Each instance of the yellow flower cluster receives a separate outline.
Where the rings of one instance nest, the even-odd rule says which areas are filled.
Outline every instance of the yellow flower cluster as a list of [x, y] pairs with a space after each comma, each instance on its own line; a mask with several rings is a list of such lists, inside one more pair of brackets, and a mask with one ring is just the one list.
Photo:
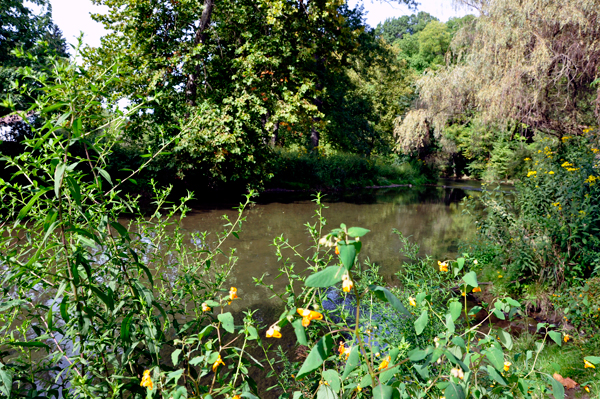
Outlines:
[[345, 358], [345, 360], [348, 360], [351, 350], [351, 348], [350, 347], [346, 348], [343, 342], [340, 342], [340, 344], [338, 348], [338, 351], [340, 355], [340, 358]]
[[145, 370], [143, 374], [143, 376], [142, 380], [140, 384], [141, 387], [145, 387], [152, 391], [153, 387], [153, 383], [150, 376], [150, 370]]
[[599, 180], [600, 178], [596, 176], [591, 175], [583, 182], [586, 183], [594, 184], [596, 180]]
[[534, 177], [537, 175], [537, 171], [530, 171], [527, 173], [527, 177], [535, 176]]
[[591, 151], [595, 154], [599, 152], [600, 152], [600, 150], [596, 148], [592, 148]]

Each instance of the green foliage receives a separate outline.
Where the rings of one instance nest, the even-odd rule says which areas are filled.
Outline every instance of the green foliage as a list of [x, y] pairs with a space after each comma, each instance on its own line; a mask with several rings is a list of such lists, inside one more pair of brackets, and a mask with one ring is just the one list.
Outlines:
[[292, 189], [337, 188], [363, 187], [374, 185], [407, 184], [421, 184], [428, 181], [429, 177], [419, 166], [397, 160], [393, 162], [383, 157], [366, 157], [345, 153], [334, 153], [328, 154], [321, 148], [310, 151], [299, 149], [295, 151], [279, 150], [274, 151], [273, 168], [274, 177], [269, 182], [269, 187]]
[[[228, 307], [238, 296], [234, 286], [227, 292], [223, 285], [238, 259], [222, 245], [229, 236], [237, 237], [244, 219], [241, 205], [237, 219], [226, 222], [224, 231], [213, 238], [206, 233], [188, 235], [197, 246], [185, 246], [181, 220], [188, 210], [184, 203], [192, 197], [186, 196], [178, 205], [169, 206], [166, 200], [169, 190], [155, 189], [155, 211], [148, 216], [139, 212], [137, 199], [119, 195], [121, 183], [106, 173], [106, 160], [119, 136], [128, 114], [107, 119], [91, 112], [102, 98], [102, 81], [89, 83], [84, 71], [72, 64], [57, 61], [52, 68], [58, 75], [37, 82], [44, 91], [33, 108], [43, 120], [42, 127], [34, 130], [34, 137], [24, 141], [22, 153], [2, 159], [14, 173], [9, 181], [0, 180], [0, 212], [2, 216], [0, 241], [2, 293], [0, 304], [0, 397], [36, 395], [75, 397], [152, 397], [156, 394], [171, 397], [234, 392], [249, 394], [255, 385], [248, 377], [248, 368], [253, 358], [247, 355], [247, 342], [259, 340], [251, 312], [236, 321]], [[110, 68], [102, 76], [110, 80], [119, 70]], [[209, 387], [203, 382], [208, 374], [214, 382]], [[231, 345], [233, 339], [240, 338], [241, 347]], [[121, 217], [129, 213], [129, 224]]]
[[[51, 55], [63, 57], [67, 55], [66, 43], [59, 28], [52, 22], [50, 3], [46, 0], [34, 0], [30, 2], [41, 9], [38, 15], [22, 0], [1, 0], [0, 5], [0, 65], [0, 116], [10, 113], [11, 109], [16, 107], [22, 110], [28, 107], [27, 103], [33, 100], [19, 89], [19, 81], [23, 80], [18, 70], [22, 67], [30, 68], [38, 75], [44, 75], [52, 63], [46, 59]], [[27, 80], [27, 83], [32, 84], [33, 80]]]
[[[398, 274], [404, 290], [386, 291], [367, 262], [362, 268], [352, 257], [352, 262], [345, 261], [342, 247], [368, 239], [368, 234], [358, 240], [352, 237], [351, 231], [356, 230], [343, 224], [328, 234], [323, 233], [326, 222], [322, 215], [322, 204], [317, 196], [317, 222], [306, 225], [313, 244], [309, 255], [282, 237], [273, 241], [283, 262], [280, 276], [285, 275], [290, 280], [285, 293], [275, 293], [287, 307], [273, 327], [284, 325], [300, 314], [309, 342], [308, 356], [299, 364], [285, 366], [296, 370], [293, 397], [324, 396], [374, 397], [391, 398], [430, 397], [465, 398], [469, 397], [530, 398], [553, 394], [556, 398], [564, 395], [564, 387], [549, 374], [541, 369], [539, 358], [544, 348], [552, 342], [561, 344], [564, 336], [547, 323], [538, 323], [537, 330], [540, 334], [534, 345], [517, 354], [512, 336], [501, 329], [495, 329], [489, 321], [491, 316], [512, 320], [524, 316], [521, 304], [509, 297], [497, 297], [492, 304], [468, 308], [466, 295], [480, 288], [475, 273], [468, 269], [478, 263], [468, 257], [438, 262], [439, 272], [433, 268], [429, 259], [407, 265]], [[328, 289], [316, 289], [304, 283], [296, 290], [298, 283], [311, 281], [325, 270], [338, 270], [344, 273], [341, 290], [336, 279]], [[281, 256], [284, 250], [292, 250], [295, 258], [309, 266], [309, 278], [295, 274], [292, 260]], [[409, 258], [416, 259], [416, 247], [400, 234]], [[404, 303], [413, 313], [403, 315], [400, 307], [393, 306], [393, 302]], [[278, 385], [290, 395], [287, 380], [280, 379]], [[456, 287], [463, 295], [454, 298], [451, 287]], [[600, 359], [588, 355], [584, 360], [600, 363]], [[262, 277], [256, 283], [264, 285]], [[473, 320], [481, 312], [483, 316]]]
[[379, 23], [375, 29], [376, 34], [384, 39], [388, 43], [392, 44], [398, 40], [411, 36], [423, 30], [430, 21], [439, 21], [437, 18], [426, 12], [421, 11], [418, 14], [406, 15], [400, 17], [390, 18], [386, 19], [383, 23]]
[[516, 287], [524, 280], [533, 280], [550, 284], [556, 288], [564, 284], [578, 286], [579, 282], [598, 274], [600, 244], [598, 237], [600, 218], [598, 203], [599, 196], [597, 180], [598, 170], [596, 141], [594, 137], [565, 137], [561, 140], [542, 138], [531, 147], [531, 157], [524, 158], [526, 168], [514, 192], [505, 195], [498, 190], [485, 190], [479, 201], [485, 206], [485, 216], [478, 224], [482, 237], [494, 248], [490, 261], [503, 267], [505, 278], [518, 281]]

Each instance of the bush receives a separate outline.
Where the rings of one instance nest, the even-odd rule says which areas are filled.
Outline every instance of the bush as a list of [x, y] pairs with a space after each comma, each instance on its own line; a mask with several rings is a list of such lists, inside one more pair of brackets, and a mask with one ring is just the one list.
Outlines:
[[277, 149], [274, 154], [273, 177], [268, 184], [269, 187], [294, 189], [308, 189], [345, 188], [362, 187], [376, 185], [405, 184], [422, 184], [432, 179], [432, 174], [427, 175], [424, 166], [420, 166], [415, 162], [401, 162], [397, 160], [386, 160], [382, 158], [369, 158], [355, 154], [343, 153], [326, 154], [324, 150], [318, 148], [312, 151], [302, 148], [295, 150]]
[[[519, 281], [532, 280], [558, 287], [564, 283], [577, 285], [581, 281], [597, 275], [600, 271], [600, 187], [597, 181], [600, 172], [597, 158], [598, 146], [591, 135], [590, 137], [565, 137], [561, 140], [545, 138], [537, 142], [533, 156], [523, 159], [527, 167], [513, 193], [505, 194], [498, 190], [484, 190], [482, 196], [478, 199], [485, 208], [485, 215], [479, 222], [478, 228], [483, 238], [496, 254], [492, 261], [496, 266], [503, 266], [505, 277]], [[481, 249], [484, 253], [490, 250]], [[476, 201], [470, 204], [476, 206]]]

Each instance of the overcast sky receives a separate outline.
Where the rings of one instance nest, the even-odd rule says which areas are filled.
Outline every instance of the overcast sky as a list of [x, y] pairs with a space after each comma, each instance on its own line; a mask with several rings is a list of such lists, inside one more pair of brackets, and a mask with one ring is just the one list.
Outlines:
[[[97, 47], [100, 43], [100, 38], [105, 32], [102, 25], [91, 19], [90, 13], [103, 13], [107, 8], [93, 5], [90, 0], [51, 0], [54, 21], [61, 28], [68, 43], [76, 43], [76, 38], [80, 31], [84, 31], [84, 43]], [[354, 6], [358, 3], [363, 3], [367, 12], [366, 18], [369, 25], [374, 26], [388, 18], [414, 13], [408, 7], [399, 5], [392, 0], [387, 1], [371, 0], [349, 0], [350, 5]], [[418, 11], [425, 11], [445, 22], [449, 17], [467, 15], [467, 10], [456, 10], [452, 4], [452, 0], [422, 0]]]

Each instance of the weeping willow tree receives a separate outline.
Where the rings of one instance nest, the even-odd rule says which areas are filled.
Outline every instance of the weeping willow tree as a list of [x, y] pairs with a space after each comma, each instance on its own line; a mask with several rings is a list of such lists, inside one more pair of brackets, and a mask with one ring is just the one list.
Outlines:
[[561, 137], [565, 135], [579, 135], [586, 127], [600, 125], [600, 87], [598, 83], [600, 60], [600, 0], [478, 0], [474, 2], [458, 0], [463, 4], [476, 8], [480, 14], [478, 18], [458, 32], [446, 57], [448, 64], [445, 68], [425, 74], [418, 82], [420, 97], [414, 109], [396, 121], [395, 131], [398, 149], [408, 152], [422, 151], [422, 147], [433, 141], [449, 146], [442, 133], [449, 125], [476, 119], [480, 123], [495, 125], [512, 121], [532, 132], [541, 132]]

